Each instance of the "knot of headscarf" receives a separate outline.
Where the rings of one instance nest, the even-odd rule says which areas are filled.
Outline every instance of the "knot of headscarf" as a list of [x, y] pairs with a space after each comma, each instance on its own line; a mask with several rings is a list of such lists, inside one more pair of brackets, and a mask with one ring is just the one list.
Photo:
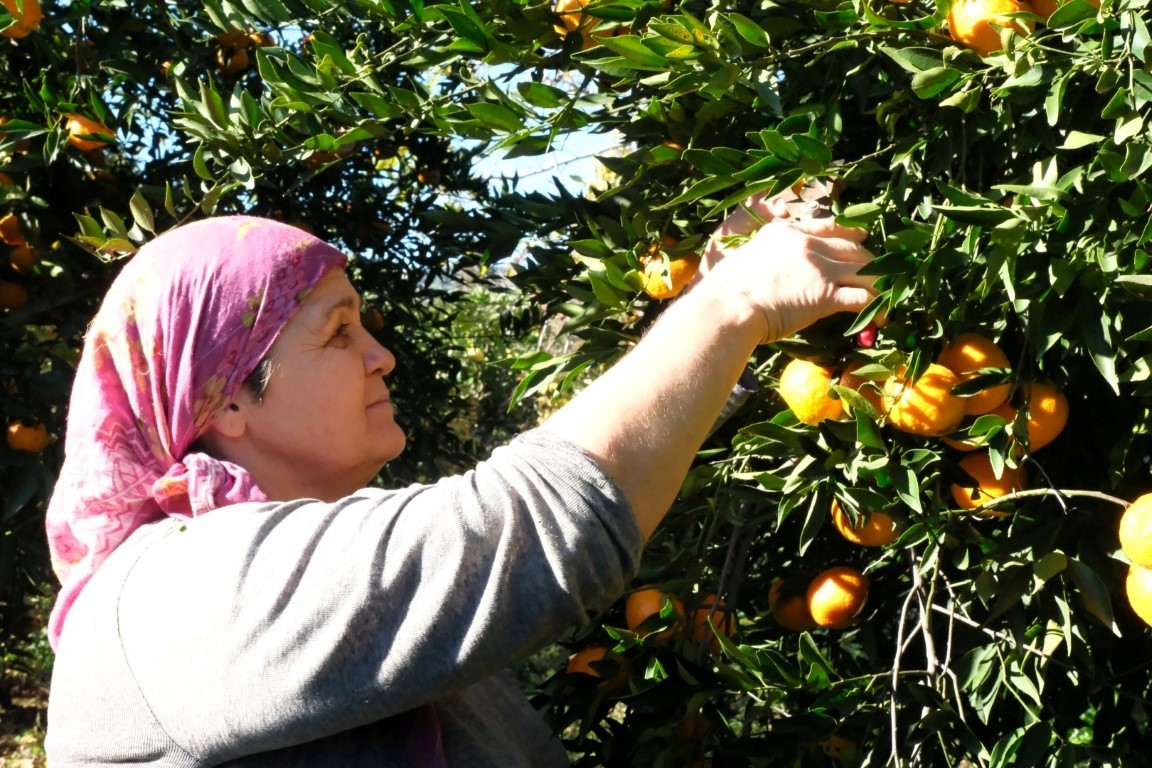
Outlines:
[[245, 502], [268, 501], [267, 497], [244, 468], [230, 462], [219, 460], [204, 453], [194, 452], [187, 455], [153, 483], [152, 495], [163, 513], [170, 517], [195, 517], [218, 507]]
[[222, 506], [267, 498], [244, 469], [192, 449], [217, 414], [230, 403], [310, 291], [328, 271], [346, 264], [343, 253], [297, 228], [257, 217], [233, 216], [205, 220], [171, 230], [143, 247], [125, 266], [110, 289], [87, 334], [70, 401], [64, 463], [48, 508], [46, 524], [52, 563], [62, 587], [49, 623], [49, 640], [55, 648], [72, 604], [104, 560], [139, 527], [166, 516], [190, 518]]

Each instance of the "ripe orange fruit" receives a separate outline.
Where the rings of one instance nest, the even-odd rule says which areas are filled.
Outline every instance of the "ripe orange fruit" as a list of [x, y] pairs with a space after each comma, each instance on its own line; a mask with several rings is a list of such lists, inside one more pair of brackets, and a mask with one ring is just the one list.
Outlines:
[[[968, 381], [976, 376], [975, 371], [985, 368], [1009, 368], [1010, 364], [1006, 354], [990, 339], [978, 333], [966, 333], [956, 337], [942, 352], [935, 361], [959, 376], [961, 381]], [[1012, 385], [1005, 383], [984, 390], [964, 399], [966, 415], [979, 415], [989, 413], [1007, 401]]]
[[16, 0], [0, 0], [8, 12], [15, 19], [10, 26], [3, 30], [0, 34], [10, 38], [17, 39], [25, 37], [39, 27], [42, 18], [42, 12], [38, 0], [23, 0], [23, 10], [18, 9]]
[[1129, 602], [1136, 614], [1147, 624], [1152, 625], [1152, 570], [1134, 564], [1130, 569], [1126, 581], [1126, 591]]
[[[635, 630], [651, 617], [660, 614], [664, 607], [666, 600], [670, 601], [673, 607], [672, 623], [677, 623], [684, 613], [684, 608], [682, 603], [676, 596], [667, 594], [657, 588], [643, 588], [631, 594], [625, 603], [625, 619], [628, 629]], [[660, 639], [671, 634], [671, 630], [666, 630], [655, 636]]]
[[[713, 626], [726, 637], [730, 637], [735, 627], [735, 619], [728, 610], [723, 601], [713, 594], [709, 594], [704, 598], [699, 607], [694, 611], [692, 619], [692, 637], [698, 645], [710, 639], [709, 646], [714, 652], [719, 651], [721, 647], [719, 639], [713, 631]], [[712, 618], [712, 627], [708, 620], [710, 613]], [[717, 606], [715, 612], [711, 611], [713, 606]]]
[[594, 31], [602, 20], [584, 12], [583, 8], [588, 4], [586, 0], [557, 0], [553, 12], [559, 17], [560, 23], [552, 26], [562, 38], [566, 38], [570, 33], [579, 31], [582, 40], [581, 47], [585, 50], [598, 44], [597, 37], [609, 37], [620, 32], [626, 32], [627, 28], [616, 29], [599, 32]]
[[883, 414], [884, 410], [882, 394], [880, 388], [883, 382], [878, 383], [857, 375], [855, 371], [867, 364], [860, 361], [854, 361], [846, 366], [840, 376], [839, 384], [844, 387], [856, 391], [876, 409], [877, 413]]
[[689, 714], [682, 722], [678, 730], [678, 741], [682, 744], [690, 744], [707, 737], [713, 731], [713, 723], [701, 712], [697, 711]]
[[43, 450], [48, 445], [48, 435], [45, 425], [26, 426], [20, 421], [14, 421], [7, 426], [7, 443], [10, 450], [37, 453]]
[[1013, 28], [1019, 35], [1026, 36], [1034, 29], [1034, 22], [1009, 18], [1007, 14], [1034, 11], [1030, 3], [1020, 0], [958, 0], [952, 4], [948, 16], [948, 27], [952, 38], [973, 49], [983, 57], [1000, 51], [1002, 46], [999, 28]]
[[0, 280], [0, 310], [9, 309], [19, 309], [25, 306], [28, 302], [29, 298], [27, 290], [21, 285], [16, 283]]
[[1033, 382], [1023, 387], [1028, 416], [1027, 431], [1030, 451], [1034, 451], [1047, 445], [1056, 439], [1065, 427], [1069, 413], [1069, 405], [1066, 397], [1060, 389], [1050, 382]]
[[[1050, 18], [1055, 11], [1067, 1], [1065, 0], [1030, 0], [1036, 14], [1046, 21]], [[1100, 8], [1100, 0], [1086, 0], [1096, 8]]]
[[805, 594], [801, 593], [782, 594], [784, 583], [782, 579], [774, 579], [769, 591], [769, 610], [775, 621], [783, 628], [792, 631], [807, 631], [815, 628], [816, 624], [809, 610]]
[[9, 262], [16, 271], [23, 274], [30, 272], [34, 267], [37, 261], [37, 257], [34, 250], [29, 245], [21, 245], [14, 248], [9, 255]]
[[833, 524], [843, 537], [849, 541], [864, 547], [878, 547], [887, 545], [899, 538], [899, 532], [895, 520], [885, 512], [875, 511], [868, 513], [858, 526], [853, 526], [851, 521], [837, 501], [833, 500], [831, 507], [831, 513]]
[[836, 629], [846, 628], [862, 610], [867, 600], [869, 585], [869, 579], [858, 570], [845, 566], [836, 566], [819, 573], [808, 586], [807, 595], [807, 606], [814, 621], [821, 627]]
[[825, 754], [834, 759], [840, 759], [844, 750], [856, 750], [857, 744], [855, 741], [834, 734], [819, 743]]
[[1152, 494], [1145, 494], [1136, 499], [1123, 513], [1119, 527], [1119, 538], [1122, 550], [1134, 564], [1147, 568], [1152, 568]]
[[0, 218], [0, 241], [9, 246], [18, 246], [26, 244], [26, 240], [21, 227], [19, 219], [13, 213], [9, 213]]
[[664, 260], [655, 256], [646, 256], [641, 259], [643, 267], [642, 275], [643, 289], [650, 298], [663, 301], [677, 296], [695, 275], [701, 261], [695, 254], [668, 261], [667, 277], [665, 277]]
[[796, 417], [804, 424], [815, 425], [827, 419], [837, 420], [843, 415], [843, 403], [829, 395], [829, 390], [834, 373], [831, 368], [801, 359], [792, 359], [784, 368], [779, 378], [778, 389], [780, 395]]
[[236, 48], [223, 48], [217, 49], [216, 56], [219, 71], [225, 75], [235, 75], [247, 69], [250, 64], [250, 60], [249, 55], [246, 49], [242, 47]]
[[108, 141], [81, 137], [92, 134], [114, 135], [113, 131], [103, 124], [79, 114], [73, 113], [68, 113], [64, 115], [66, 119], [65, 127], [69, 134], [67, 139], [71, 145], [82, 151], [90, 151], [99, 149], [107, 145]]
[[[4, 173], [0, 172], [0, 187], [5, 186], [16, 186], [15, 181], [11, 177]], [[2, 134], [0, 134], [0, 138], [2, 138]]]
[[566, 674], [582, 674], [601, 679], [601, 674], [590, 665], [594, 662], [603, 661], [613, 661], [617, 663], [617, 669], [609, 679], [602, 681], [599, 685], [608, 695], [612, 695], [626, 687], [630, 665], [627, 659], [618, 655], [609, 653], [608, 648], [601, 646], [589, 646], [570, 656], [566, 666]]
[[[973, 509], [996, 498], [1027, 488], [1027, 474], [1020, 468], [1014, 468], [1006, 465], [1000, 478], [995, 477], [989, 456], [987, 451], [967, 456], [959, 462], [959, 466], [972, 477], [974, 482], [966, 481], [952, 485], [951, 490], [954, 501], [962, 509]], [[1006, 513], [985, 509], [982, 514], [993, 516], [1004, 516]]]
[[908, 382], [901, 373], [890, 377], [884, 384], [884, 400], [890, 424], [901, 431], [922, 436], [939, 436], [955, 430], [963, 419], [965, 406], [964, 400], [951, 394], [950, 390], [961, 382], [959, 377], [945, 366], [931, 363], [921, 377], [914, 383]]
[[584, 674], [596, 677], [600, 677], [599, 673], [589, 665], [593, 662], [603, 660], [609, 650], [602, 646], [589, 646], [571, 655], [568, 660], [565, 671], [569, 674]]

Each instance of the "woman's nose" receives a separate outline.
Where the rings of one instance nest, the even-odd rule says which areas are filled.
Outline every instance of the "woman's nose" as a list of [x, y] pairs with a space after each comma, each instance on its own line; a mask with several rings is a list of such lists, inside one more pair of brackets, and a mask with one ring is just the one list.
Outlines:
[[374, 336], [365, 329], [362, 329], [367, 339], [364, 357], [366, 372], [369, 376], [385, 376], [395, 368], [396, 362], [395, 356], [386, 348], [378, 342]]

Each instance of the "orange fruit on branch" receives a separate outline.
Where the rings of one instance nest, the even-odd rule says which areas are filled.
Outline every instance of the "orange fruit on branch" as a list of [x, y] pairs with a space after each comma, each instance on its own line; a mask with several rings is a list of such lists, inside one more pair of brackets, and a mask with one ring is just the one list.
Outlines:
[[869, 580], [862, 572], [847, 566], [836, 566], [819, 573], [809, 585], [807, 592], [807, 606], [812, 617], [818, 626], [834, 629], [842, 629], [848, 627], [863, 609], [867, 599], [869, 587]]
[[23, 233], [19, 219], [13, 213], [9, 213], [0, 218], [0, 241], [9, 246], [20, 246], [26, 244], [26, 239]]
[[[625, 619], [628, 629], [635, 631], [650, 618], [661, 614], [667, 602], [671, 602], [672, 608], [671, 623], [676, 624], [684, 614], [684, 607], [682, 602], [676, 597], [655, 588], [643, 588], [631, 594], [628, 598], [625, 605]], [[671, 634], [671, 629], [658, 633], [656, 638], [664, 638]]]
[[778, 390], [781, 397], [799, 421], [809, 425], [815, 425], [827, 419], [837, 420], [843, 415], [843, 405], [840, 400], [832, 398], [829, 393], [834, 372], [832, 368], [797, 358], [790, 361], [781, 372], [778, 384]]
[[27, 290], [21, 284], [0, 280], [0, 310], [9, 309], [19, 309], [23, 307], [28, 303], [29, 297]]
[[1028, 417], [1027, 432], [1030, 451], [1035, 451], [1053, 442], [1061, 433], [1066, 425], [1069, 414], [1068, 400], [1062, 391], [1052, 382], [1034, 382], [1023, 386], [1024, 395]]
[[13, 39], [19, 39], [25, 37], [39, 27], [42, 19], [42, 11], [38, 0], [22, 0], [22, 9], [17, 6], [18, 0], [0, 0], [13, 19], [10, 26], [3, 30], [0, 34]]
[[603, 646], [589, 646], [578, 651], [570, 656], [565, 669], [567, 674], [582, 674], [597, 678], [602, 678], [602, 674], [591, 666], [594, 662], [609, 661], [617, 663], [617, 668], [609, 679], [602, 681], [599, 685], [607, 694], [611, 695], [626, 687], [629, 670], [629, 663], [627, 659], [616, 654], [609, 653], [609, 649]]
[[[1011, 493], [1027, 489], [1027, 475], [1022, 469], [1005, 465], [1000, 477], [996, 478], [988, 452], [982, 452], [967, 456], [959, 462], [959, 466], [972, 478], [952, 485], [951, 492], [954, 500], [960, 508], [970, 510]], [[986, 516], [1003, 516], [1007, 514], [990, 509], [981, 511]]]
[[[986, 368], [1011, 368], [1006, 354], [990, 339], [978, 333], [966, 333], [956, 337], [941, 353], [935, 362], [956, 373], [962, 383], [976, 377], [976, 371]], [[1011, 385], [1007, 383], [991, 387], [963, 399], [966, 415], [978, 415], [990, 413], [1007, 400], [1010, 393]]]
[[1026, 36], [1034, 29], [1034, 22], [1011, 18], [1008, 14], [1027, 12], [1034, 13], [1033, 7], [1023, 0], [957, 0], [951, 5], [948, 16], [948, 26], [951, 37], [976, 51], [983, 57], [1000, 51], [1003, 46], [999, 28], [1013, 28], [1019, 35]]
[[1126, 592], [1129, 603], [1136, 614], [1147, 624], [1152, 626], [1152, 569], [1145, 568], [1138, 565], [1132, 565], [1129, 570], [1126, 581]]
[[1122, 550], [1134, 564], [1147, 568], [1152, 568], [1152, 494], [1145, 494], [1136, 499], [1123, 513], [1119, 527], [1119, 538]]
[[963, 399], [951, 394], [951, 389], [960, 383], [959, 377], [946, 367], [932, 363], [916, 382], [907, 381], [902, 373], [890, 377], [884, 384], [884, 402], [890, 424], [901, 431], [922, 436], [938, 436], [954, 431], [963, 419], [965, 406]]
[[[726, 637], [730, 637], [735, 627], [735, 620], [724, 603], [714, 593], [705, 597], [698, 608], [694, 611], [692, 619], [692, 637], [697, 644], [708, 642], [712, 651], [720, 651], [720, 642], [713, 629]], [[708, 623], [711, 615], [711, 625]]]
[[14, 248], [9, 255], [9, 262], [16, 271], [22, 274], [26, 274], [32, 271], [38, 259], [34, 250], [29, 245], [21, 245]]
[[98, 134], [114, 136], [113, 131], [103, 124], [97, 121], [76, 113], [68, 113], [63, 116], [66, 118], [65, 127], [68, 132], [68, 140], [71, 145], [82, 151], [91, 151], [99, 149], [107, 145], [107, 141], [96, 138], [85, 138], [86, 136]]
[[895, 521], [891, 516], [881, 511], [864, 512], [864, 517], [858, 525], [853, 525], [847, 514], [835, 499], [831, 506], [831, 515], [834, 526], [844, 538], [853, 543], [867, 547], [880, 547], [891, 543], [899, 537], [899, 531]]
[[14, 421], [7, 426], [7, 444], [11, 450], [33, 453], [37, 453], [43, 450], [48, 444], [48, 436], [46, 428], [43, 424], [28, 426], [19, 421]]
[[665, 300], [677, 296], [697, 273], [701, 259], [695, 254], [667, 261], [667, 274], [665, 274], [665, 261], [656, 254], [656, 249], [650, 249], [651, 254], [641, 257], [642, 270], [641, 277], [645, 293], [652, 299]]
[[778, 578], [773, 581], [769, 591], [769, 610], [775, 621], [783, 628], [792, 631], [807, 631], [815, 628], [816, 624], [808, 608], [806, 594], [793, 592], [784, 595], [784, 581]]

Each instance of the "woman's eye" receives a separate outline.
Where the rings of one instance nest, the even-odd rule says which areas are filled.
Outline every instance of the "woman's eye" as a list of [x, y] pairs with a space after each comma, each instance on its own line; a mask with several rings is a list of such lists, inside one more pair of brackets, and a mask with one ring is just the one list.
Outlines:
[[342, 323], [338, 328], [334, 334], [332, 338], [334, 339], [343, 339], [348, 337], [348, 329], [350, 328], [350, 324], [346, 323]]

